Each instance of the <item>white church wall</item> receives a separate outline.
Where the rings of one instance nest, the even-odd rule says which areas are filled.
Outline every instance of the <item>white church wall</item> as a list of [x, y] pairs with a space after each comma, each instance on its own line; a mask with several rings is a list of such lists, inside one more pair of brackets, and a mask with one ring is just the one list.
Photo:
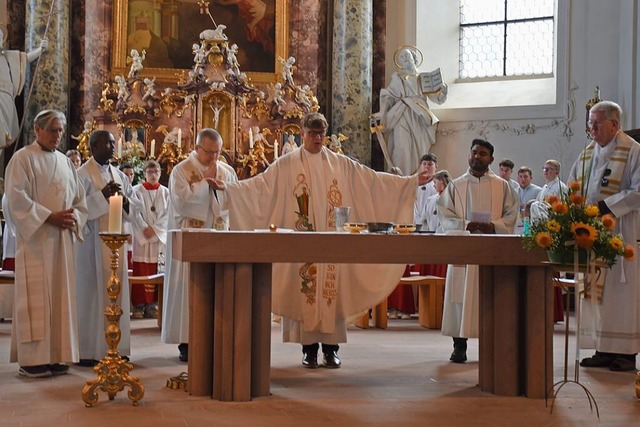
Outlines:
[[[493, 170], [497, 171], [499, 159], [510, 157], [518, 167], [526, 165], [533, 169], [535, 183], [543, 184], [541, 169], [546, 159], [557, 159], [564, 165], [560, 175], [565, 179], [573, 162], [586, 142], [585, 126], [586, 116], [585, 104], [594, 94], [595, 87], [600, 86], [601, 98], [618, 102], [624, 110], [623, 129], [640, 127], [637, 110], [638, 90], [637, 84], [639, 67], [637, 55], [639, 34], [638, 21], [638, 0], [612, 0], [605, 2], [597, 0], [559, 0], [559, 6], [566, 12], [565, 23], [558, 28], [560, 43], [558, 47], [558, 61], [567, 63], [557, 75], [559, 89], [553, 103], [531, 106], [511, 106], [506, 109], [494, 107], [459, 109], [448, 109], [447, 103], [433, 109], [441, 120], [438, 130], [437, 144], [431, 150], [439, 156], [440, 168], [448, 168], [455, 177], [466, 170], [470, 143], [475, 138], [482, 138], [490, 141], [496, 148]], [[422, 6], [438, 3], [436, 14], [443, 16], [442, 8], [451, 7], [451, 0], [402, 0], [406, 5], [388, 14], [387, 28], [399, 26], [390, 19], [401, 10], [410, 11], [416, 15], [404, 15], [407, 22], [417, 21], [415, 41], [422, 50], [429, 50], [420, 46], [437, 39], [442, 46], [442, 36], [430, 32], [428, 14], [434, 14], [434, 9], [428, 10]], [[392, 58], [397, 46], [411, 43], [411, 36], [396, 30], [387, 35], [387, 58]], [[491, 96], [493, 105], [496, 99], [510, 97], [498, 91]], [[390, 60], [387, 69], [389, 79], [395, 67]], [[455, 75], [449, 71], [442, 70], [446, 81]], [[437, 67], [425, 58], [425, 70]]]

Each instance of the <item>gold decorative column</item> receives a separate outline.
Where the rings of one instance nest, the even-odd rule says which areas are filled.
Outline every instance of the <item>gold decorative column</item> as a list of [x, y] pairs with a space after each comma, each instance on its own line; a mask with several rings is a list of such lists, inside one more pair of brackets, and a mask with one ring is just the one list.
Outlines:
[[129, 372], [134, 368], [132, 364], [121, 358], [117, 347], [121, 337], [121, 331], [119, 325], [120, 318], [123, 312], [117, 301], [121, 291], [121, 284], [117, 273], [119, 264], [118, 260], [119, 256], [118, 250], [123, 246], [130, 234], [120, 234], [101, 232], [100, 237], [111, 251], [111, 266], [112, 273], [107, 286], [107, 294], [111, 303], [104, 309], [108, 324], [105, 329], [105, 338], [108, 345], [107, 356], [100, 361], [93, 369], [98, 374], [98, 378], [92, 381], [88, 381], [82, 392], [82, 398], [88, 408], [98, 401], [97, 390], [106, 391], [110, 400], [114, 400], [116, 394], [126, 386], [130, 388], [128, 395], [134, 406], [138, 406], [138, 401], [144, 397], [144, 386], [138, 378], [130, 376]]

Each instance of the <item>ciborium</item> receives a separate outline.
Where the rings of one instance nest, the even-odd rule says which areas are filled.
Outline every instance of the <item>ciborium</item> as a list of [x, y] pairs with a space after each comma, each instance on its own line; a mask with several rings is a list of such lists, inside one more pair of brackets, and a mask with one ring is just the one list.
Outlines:
[[107, 393], [109, 400], [114, 400], [116, 394], [127, 386], [131, 389], [127, 394], [134, 406], [138, 406], [138, 401], [144, 397], [144, 386], [138, 378], [128, 375], [134, 366], [121, 357], [118, 350], [118, 345], [121, 338], [121, 332], [119, 324], [123, 311], [118, 303], [118, 299], [121, 292], [121, 283], [118, 276], [119, 258], [118, 251], [127, 240], [130, 234], [100, 232], [100, 237], [111, 252], [111, 275], [106, 290], [110, 301], [104, 311], [108, 324], [105, 329], [105, 339], [108, 346], [107, 355], [93, 368], [98, 376], [95, 380], [88, 381], [82, 392], [82, 398], [86, 406], [90, 407], [99, 400], [97, 391], [101, 390]]

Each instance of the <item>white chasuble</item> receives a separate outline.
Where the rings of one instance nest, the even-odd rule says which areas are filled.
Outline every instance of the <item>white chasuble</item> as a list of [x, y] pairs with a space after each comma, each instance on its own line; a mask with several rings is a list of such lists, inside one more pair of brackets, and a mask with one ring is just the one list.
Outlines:
[[[475, 177], [468, 172], [451, 182], [438, 200], [438, 216], [443, 230], [465, 230], [469, 222], [485, 219], [481, 222], [490, 222], [494, 225], [496, 234], [510, 234], [514, 232], [519, 205], [518, 193], [506, 182], [489, 170], [485, 175], [479, 178]], [[442, 334], [454, 337], [474, 338], [478, 336], [479, 314], [478, 275], [479, 269], [477, 265], [456, 266], [450, 264], [447, 269], [442, 328]]]
[[[402, 177], [376, 172], [342, 155], [336, 154], [325, 148], [317, 155], [308, 153], [301, 147], [280, 158], [261, 174], [227, 187], [231, 229], [238, 230], [265, 229], [270, 224], [303, 232], [312, 231], [335, 231], [333, 211], [336, 206], [351, 206], [352, 220], [368, 222], [412, 222], [417, 177]], [[404, 265], [370, 265], [308, 263], [304, 264], [274, 264], [272, 276], [272, 311], [301, 324], [303, 333], [333, 334], [339, 329], [344, 329], [345, 319], [369, 308], [387, 296], [394, 289], [403, 273]], [[290, 340], [303, 340], [303, 338], [291, 335]]]
[[[126, 175], [111, 165], [100, 166], [92, 157], [78, 169], [78, 174], [85, 189], [89, 214], [88, 220], [83, 230], [84, 242], [78, 244], [76, 272], [78, 283], [77, 290], [80, 348], [80, 358], [101, 360], [106, 354], [107, 346], [104, 335], [106, 321], [104, 311], [109, 302], [106, 286], [111, 276], [111, 252], [100, 238], [99, 233], [108, 231], [109, 213], [109, 201], [104, 197], [102, 190], [109, 181], [113, 181], [121, 186], [123, 196], [129, 200], [129, 212], [122, 211], [123, 222], [132, 222], [135, 218], [136, 213], [142, 205], [135, 195]], [[121, 290], [118, 302], [124, 312], [120, 319], [121, 339], [118, 347], [121, 354], [130, 355], [130, 306], [127, 256], [123, 245], [119, 250], [119, 263], [117, 273], [121, 283]]]
[[[640, 257], [637, 253], [634, 259], [628, 261], [619, 256], [616, 263], [606, 274], [602, 299], [602, 303], [584, 301], [582, 306], [581, 338], [580, 343], [582, 348], [593, 348], [602, 352], [632, 354], [640, 352]], [[640, 163], [640, 145], [620, 130], [615, 138], [599, 154], [596, 166], [589, 168], [590, 158], [584, 170], [591, 172], [587, 202], [591, 204], [603, 200], [617, 220], [614, 234], [621, 234], [625, 242], [632, 245], [640, 239]], [[570, 179], [577, 180], [581, 177], [583, 168], [581, 158], [585, 155], [584, 151], [576, 161], [570, 173]]]
[[[10, 162], [5, 175], [8, 210], [16, 233], [15, 270], [15, 315], [13, 325], [11, 361], [16, 361], [25, 366], [74, 361], [78, 361], [78, 343], [76, 309], [76, 295], [75, 258], [73, 240], [80, 237], [78, 231], [87, 219], [87, 209], [83, 189], [75, 170], [66, 156], [58, 151], [51, 152], [43, 150], [36, 142], [16, 152]], [[65, 229], [45, 223], [51, 213], [66, 210], [73, 207], [78, 222], [74, 230]]]
[[[196, 153], [194, 150], [189, 157], [174, 167], [169, 179], [169, 188], [170, 202], [168, 224], [168, 229], [205, 228], [213, 229], [217, 228], [223, 230], [228, 228], [228, 213], [226, 209], [226, 195], [224, 191], [216, 191], [212, 190], [203, 175], [209, 166], [202, 165], [197, 159]], [[162, 342], [175, 344], [188, 343], [189, 329], [189, 264], [173, 259], [170, 233], [167, 237], [166, 253], [165, 258], [166, 262], [164, 284], [164, 301], [161, 338]], [[217, 169], [217, 177], [227, 183], [238, 182], [234, 169], [218, 160]]]

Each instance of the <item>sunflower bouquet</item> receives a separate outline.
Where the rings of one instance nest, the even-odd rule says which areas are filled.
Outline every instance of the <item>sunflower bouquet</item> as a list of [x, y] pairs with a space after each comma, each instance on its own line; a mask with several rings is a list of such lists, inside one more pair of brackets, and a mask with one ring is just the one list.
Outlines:
[[587, 205], [581, 191], [581, 182], [574, 181], [568, 183], [568, 190], [559, 196], [553, 195], [547, 197], [545, 201], [549, 208], [547, 217], [538, 219], [532, 222], [528, 232], [522, 237], [525, 249], [542, 248], [556, 255], [560, 262], [572, 264], [574, 260], [574, 254], [577, 249], [579, 253], [592, 255], [584, 257], [595, 259], [611, 267], [617, 262], [617, 257], [621, 256], [627, 259], [632, 259], [635, 255], [635, 250], [630, 244], [626, 244], [621, 236], [613, 233], [617, 222], [612, 214], [601, 215], [597, 205]]

